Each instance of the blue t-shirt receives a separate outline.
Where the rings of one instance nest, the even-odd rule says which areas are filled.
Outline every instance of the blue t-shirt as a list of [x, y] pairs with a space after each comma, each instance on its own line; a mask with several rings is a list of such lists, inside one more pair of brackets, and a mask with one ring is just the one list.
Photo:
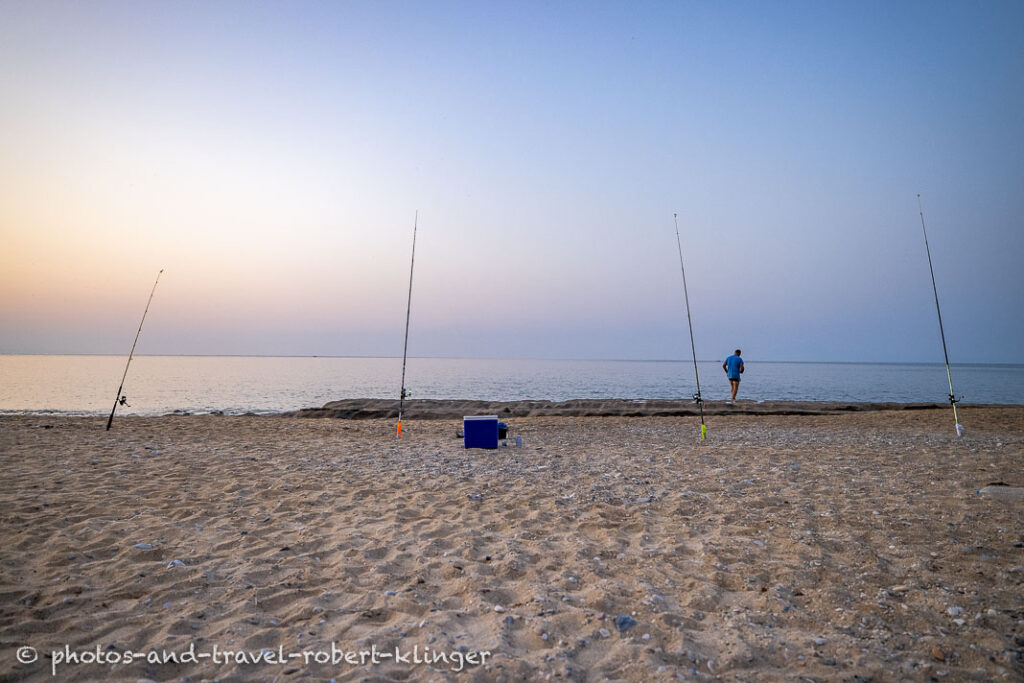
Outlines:
[[743, 367], [743, 361], [741, 357], [736, 355], [732, 355], [727, 358], [725, 362], [729, 380], [739, 380], [741, 368]]

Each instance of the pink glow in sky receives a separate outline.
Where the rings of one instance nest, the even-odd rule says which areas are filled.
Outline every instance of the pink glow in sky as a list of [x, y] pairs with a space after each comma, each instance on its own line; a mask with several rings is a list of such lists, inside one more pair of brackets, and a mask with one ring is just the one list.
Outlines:
[[923, 196], [951, 357], [961, 362], [1024, 362], [1023, 194], [1024, 8], [1020, 3], [577, 3], [0, 3], [0, 353], [126, 353], [156, 272], [165, 269], [138, 352], [170, 354], [400, 355], [413, 216], [420, 215], [410, 355], [520, 357], [687, 358], [690, 351], [671, 214], [679, 212], [698, 356], [714, 360], [741, 346], [750, 358], [785, 360], [942, 360], [915, 195]]

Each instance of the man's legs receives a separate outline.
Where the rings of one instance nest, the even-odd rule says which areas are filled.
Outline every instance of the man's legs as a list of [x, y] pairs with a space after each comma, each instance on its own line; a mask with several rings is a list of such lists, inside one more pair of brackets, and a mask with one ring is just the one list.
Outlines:
[[735, 401], [739, 386], [740, 382], [737, 380], [730, 379], [731, 389], [731, 400]]

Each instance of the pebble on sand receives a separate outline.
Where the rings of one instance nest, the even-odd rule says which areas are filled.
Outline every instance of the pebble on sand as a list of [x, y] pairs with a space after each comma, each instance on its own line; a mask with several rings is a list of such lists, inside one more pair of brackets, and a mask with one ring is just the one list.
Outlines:
[[628, 614], [619, 614], [614, 620], [614, 624], [621, 634], [626, 632], [637, 624], [636, 620]]

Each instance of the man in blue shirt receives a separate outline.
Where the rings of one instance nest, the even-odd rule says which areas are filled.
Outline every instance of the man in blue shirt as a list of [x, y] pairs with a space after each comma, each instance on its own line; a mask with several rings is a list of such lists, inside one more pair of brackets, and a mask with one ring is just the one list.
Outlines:
[[730, 402], [735, 401], [740, 382], [740, 376], [744, 371], [744, 364], [741, 355], [741, 350], [736, 348], [735, 354], [728, 357], [723, 364], [723, 369], [727, 374], [731, 387], [731, 397]]

